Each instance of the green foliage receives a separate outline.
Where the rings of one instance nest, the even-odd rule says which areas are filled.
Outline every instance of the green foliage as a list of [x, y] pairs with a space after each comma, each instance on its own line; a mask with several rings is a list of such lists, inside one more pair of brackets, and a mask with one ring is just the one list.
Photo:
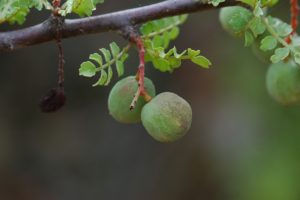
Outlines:
[[[151, 62], [155, 68], [163, 72], [171, 72], [175, 69], [181, 66], [183, 60], [189, 60], [199, 66], [207, 69], [212, 63], [205, 57], [200, 54], [200, 50], [194, 50], [189, 48], [180, 52], [178, 52], [176, 47], [168, 49], [170, 42], [178, 37], [179, 33], [179, 29], [178, 26], [186, 21], [188, 15], [181, 15], [148, 22], [144, 24], [140, 27], [140, 31], [142, 34], [143, 43], [145, 48], [145, 62]], [[124, 73], [124, 62], [128, 56], [127, 52], [131, 46], [129, 45], [120, 52], [120, 48], [113, 42], [110, 46], [110, 51], [106, 49], [99, 49], [104, 56], [105, 64], [102, 63], [102, 57], [97, 53], [90, 54], [90, 60], [96, 61], [100, 65], [98, 67], [90, 61], [83, 62], [79, 70], [79, 74], [86, 77], [93, 77], [98, 72], [102, 73], [99, 80], [94, 86], [99, 85], [108, 85], [112, 75], [111, 65], [115, 63], [119, 77]], [[106, 72], [107, 67], [108, 71]]]
[[258, 3], [260, 3], [262, 7], [271, 7], [275, 5], [280, 1], [278, 0], [236, 0], [242, 2], [254, 8], [257, 4]]
[[104, 0], [67, 0], [62, 7], [63, 8], [59, 11], [62, 16], [65, 16], [70, 13], [75, 13], [79, 15], [80, 17], [93, 15], [92, 14], [92, 12], [96, 9], [96, 5], [102, 3], [104, 3]]
[[51, 6], [47, 0], [1, 0], [0, 3], [0, 24], [3, 23], [7, 22], [11, 24], [17, 23], [20, 24], [24, 23], [25, 19], [31, 8], [35, 8], [39, 10], [40, 10], [44, 8], [50, 9], [52, 7]]
[[269, 59], [271, 62], [276, 63], [284, 60], [290, 57], [298, 64], [300, 64], [300, 44], [298, 35], [293, 35], [291, 39], [291, 43], [286, 43], [286, 38], [291, 36], [292, 29], [290, 25], [277, 18], [266, 15], [263, 9], [263, 6], [272, 6], [278, 1], [270, 1], [248, 0], [243, 2], [248, 4], [252, 6], [252, 14], [244, 8], [237, 6], [222, 8], [220, 14], [220, 20], [222, 25], [224, 29], [234, 35], [239, 36], [244, 36], [245, 46], [250, 46], [259, 39], [260, 43], [260, 49], [263, 51], [268, 51], [273, 52]]
[[[108, 106], [109, 112], [114, 119], [122, 123], [138, 123], [141, 119], [141, 112], [142, 108], [146, 103], [143, 97], [139, 97], [134, 109], [130, 111], [130, 105], [136, 92], [138, 88], [138, 83], [135, 76], [130, 76], [118, 81], [111, 90], [109, 95], [108, 102]], [[153, 97], [156, 95], [155, 88], [151, 80], [145, 77], [144, 81], [145, 85], [145, 89], [150, 96]]]
[[261, 61], [267, 64], [271, 63], [270, 62], [270, 58], [273, 54], [274, 53], [270, 50], [262, 50], [261, 47], [261, 38], [263, 38], [266, 36], [262, 35], [258, 37], [251, 46], [252, 51], [257, 58]]
[[273, 50], [275, 47], [276, 49], [276, 47], [278, 43], [275, 37], [274, 37], [270, 35], [269, 35], [265, 37], [261, 40], [261, 44], [260, 49], [263, 51]]
[[[35, 8], [39, 10], [45, 9], [52, 10], [55, 8], [50, 4], [48, 0], [0, 0], [0, 24], [6, 22], [12, 24], [14, 23], [23, 24], [31, 8]], [[97, 4], [103, 3], [105, 0], [67, 0], [62, 6], [59, 12], [63, 17], [70, 13], [75, 13], [82, 17], [85, 16], [90, 16], [95, 9]]]
[[221, 3], [225, 2], [225, 0], [209, 0], [208, 3], [211, 4], [216, 7], [217, 6]]
[[151, 61], [155, 68], [161, 71], [162, 72], [167, 72], [165, 71], [171, 72], [175, 69], [181, 66], [182, 59], [183, 60], [190, 60], [194, 63], [204, 68], [208, 68], [211, 64], [211, 62], [205, 57], [200, 55], [200, 50], [194, 50], [189, 48], [180, 53], [177, 53], [177, 51], [176, 47], [174, 47], [166, 52], [165, 52], [164, 48], [160, 47], [155, 48], [151, 45], [149, 49], [149, 44], [146, 44], [147, 53], [146, 57], [146, 61]]
[[200, 51], [196, 50], [188, 49], [178, 53], [176, 47], [167, 50], [171, 41], [177, 38], [179, 34], [179, 30], [178, 26], [186, 21], [188, 15], [182, 15], [180, 16], [170, 17], [158, 20], [153, 21], [146, 23], [141, 26], [140, 30], [143, 35], [143, 39], [146, 51], [146, 61], [151, 62], [155, 68], [163, 72], [171, 72], [175, 69], [181, 66], [182, 60], [190, 60], [194, 63], [204, 68], [208, 68], [211, 64], [209, 60], [203, 56], [200, 55]]
[[105, 86], [109, 84], [112, 78], [113, 74], [112, 66], [115, 65], [116, 70], [119, 77], [123, 75], [124, 73], [124, 63], [128, 57], [128, 55], [127, 51], [128, 51], [130, 46], [129, 45], [124, 48], [121, 50], [119, 46], [114, 42], [113, 41], [110, 45], [110, 49], [101, 48], [99, 53], [94, 53], [89, 56], [90, 61], [83, 62], [80, 67], [79, 70], [79, 75], [87, 77], [92, 77], [96, 75], [98, 73], [100, 73], [100, 77], [99, 80], [92, 86], [98, 86], [98, 85], [102, 86], [105, 85]]
[[192, 110], [188, 102], [179, 96], [173, 93], [169, 92], [165, 92], [158, 95], [143, 107], [141, 117], [143, 125], [149, 134], [155, 139], [161, 142], [172, 142], [179, 139], [185, 135], [190, 128], [192, 120]]

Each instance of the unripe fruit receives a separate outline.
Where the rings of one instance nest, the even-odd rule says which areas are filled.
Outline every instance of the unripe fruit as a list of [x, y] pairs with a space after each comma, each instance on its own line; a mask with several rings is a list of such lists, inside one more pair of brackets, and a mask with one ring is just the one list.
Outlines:
[[281, 63], [272, 64], [267, 71], [266, 80], [267, 89], [270, 95], [278, 102], [284, 105], [287, 105], [296, 104], [300, 102], [300, 68], [295, 63], [291, 62], [283, 63], [285, 62], [279, 62]]
[[169, 92], [165, 92], [158, 95], [145, 105], [142, 110], [141, 117], [143, 125], [149, 134], [155, 139], [161, 142], [172, 142], [180, 138], [185, 135], [190, 128], [192, 120], [192, 110], [188, 102], [179, 96], [173, 93]]
[[229, 33], [234, 36], [241, 37], [249, 21], [253, 18], [253, 14], [248, 10], [245, 8], [238, 6], [232, 6], [230, 7], [226, 7], [221, 9], [219, 16], [219, 19], [223, 28]]
[[[142, 96], [139, 97], [135, 107], [133, 110], [130, 110], [130, 105], [138, 88], [138, 82], [134, 76], [129, 76], [117, 82], [111, 90], [108, 99], [108, 107], [109, 111], [113, 118], [120, 122], [125, 123], [138, 123], [141, 119], [141, 113], [142, 107], [147, 103]], [[155, 91], [155, 87], [150, 79], [146, 78], [144, 80], [144, 84], [146, 92], [152, 97], [154, 97], [156, 92]]]

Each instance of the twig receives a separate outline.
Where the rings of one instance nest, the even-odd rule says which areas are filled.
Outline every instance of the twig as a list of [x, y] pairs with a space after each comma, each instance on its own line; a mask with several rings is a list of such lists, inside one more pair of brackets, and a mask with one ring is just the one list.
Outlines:
[[63, 22], [63, 18], [60, 16], [56, 15], [56, 11], [55, 13], [53, 13], [54, 20], [56, 20], [56, 43], [58, 50], [58, 60], [59, 58], [58, 65], [58, 85], [56, 88], [52, 88], [45, 96], [43, 96], [40, 102], [40, 107], [42, 112], [54, 112], [58, 110], [65, 105], [66, 97], [65, 98], [64, 85], [64, 62], [65, 64], [62, 45], [61, 36], [61, 30]]
[[[239, 1], [233, 0], [228, 0], [216, 7], [214, 7], [210, 4], [205, 3], [201, 1], [189, 0], [167, 0], [162, 2], [146, 6], [120, 11], [96, 16], [78, 19], [69, 20], [65, 20], [62, 26], [61, 34], [62, 38], [68, 38], [83, 35], [111, 31], [118, 31], [120, 30], [129, 23], [135, 25], [160, 18], [196, 12], [240, 4]], [[51, 18], [40, 24], [19, 30], [4, 32], [0, 33], [0, 51], [10, 51], [54, 40], [56, 37], [56, 28], [52, 22], [53, 18]]]
[[296, 33], [298, 24], [298, 15], [299, 13], [298, 0], [290, 0], [290, 6], [291, 18], [291, 22], [290, 22], [292, 29], [292, 31], [288, 37], [287, 36], [286, 41], [289, 45], [291, 42], [291, 37]]

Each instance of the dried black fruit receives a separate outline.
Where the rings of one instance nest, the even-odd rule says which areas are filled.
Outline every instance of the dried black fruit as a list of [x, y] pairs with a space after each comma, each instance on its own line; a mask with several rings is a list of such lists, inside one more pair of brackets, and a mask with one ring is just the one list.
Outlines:
[[54, 88], [49, 91], [48, 92], [40, 101], [40, 103], [39, 105], [42, 112], [54, 112], [58, 110], [63, 106], [64, 106], [66, 99], [64, 91], [64, 89], [60, 87], [56, 88]]

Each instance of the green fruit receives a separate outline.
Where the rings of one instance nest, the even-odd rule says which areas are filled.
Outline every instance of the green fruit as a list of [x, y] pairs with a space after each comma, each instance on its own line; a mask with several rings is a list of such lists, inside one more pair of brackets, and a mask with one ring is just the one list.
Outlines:
[[[109, 111], [113, 118], [120, 122], [125, 123], [138, 123], [141, 119], [141, 112], [142, 108], [146, 103], [143, 97], [139, 97], [135, 107], [133, 110], [130, 110], [130, 105], [136, 92], [138, 88], [138, 83], [134, 76], [129, 76], [117, 82], [111, 90], [108, 99], [108, 107]], [[146, 92], [152, 97], [154, 97], [156, 92], [155, 91], [155, 87], [150, 79], [146, 78], [144, 80], [145, 88]]]
[[284, 105], [287, 105], [296, 104], [300, 102], [300, 68], [295, 63], [291, 62], [283, 63], [285, 62], [279, 62], [281, 63], [272, 64], [269, 68], [267, 72], [266, 79], [266, 83], [267, 89], [270, 95], [278, 102]]
[[226, 7], [221, 9], [219, 16], [219, 19], [223, 28], [229, 33], [234, 36], [241, 37], [249, 21], [253, 18], [253, 14], [247, 9], [239, 6], [233, 6], [229, 7]]
[[165, 92], [158, 95], [143, 107], [141, 115], [142, 123], [145, 128], [150, 135], [155, 139], [161, 142], [172, 142], [180, 138], [185, 135], [190, 128], [192, 120], [192, 110], [188, 102], [179, 96], [173, 93], [169, 92]]

